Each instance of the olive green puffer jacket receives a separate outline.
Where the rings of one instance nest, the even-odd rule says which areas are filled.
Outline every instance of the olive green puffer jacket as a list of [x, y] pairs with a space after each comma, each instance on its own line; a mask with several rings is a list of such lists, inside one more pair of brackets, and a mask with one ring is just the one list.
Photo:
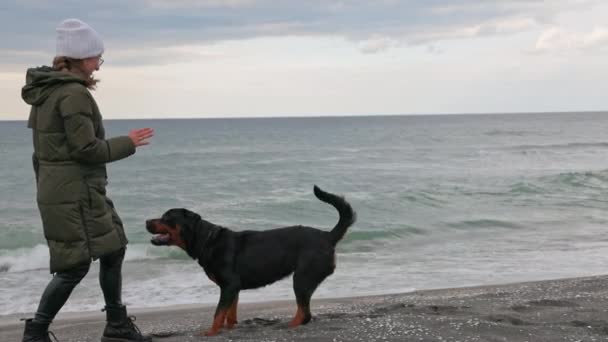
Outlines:
[[27, 69], [26, 84], [22, 90], [22, 99], [32, 107], [27, 127], [32, 128], [34, 149], [33, 160], [37, 183], [37, 202], [50, 252], [50, 273], [67, 270], [124, 247], [127, 243], [122, 223], [114, 208], [112, 201], [106, 195], [107, 174], [105, 164], [135, 154], [135, 146], [127, 135], [106, 140], [101, 115], [95, 101], [81, 79], [73, 73], [54, 71], [49, 67]]

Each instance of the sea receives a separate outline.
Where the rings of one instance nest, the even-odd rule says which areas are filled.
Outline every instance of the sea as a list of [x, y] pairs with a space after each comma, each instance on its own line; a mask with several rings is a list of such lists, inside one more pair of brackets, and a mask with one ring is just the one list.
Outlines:
[[[597, 113], [572, 113], [275, 118], [127, 120], [105, 120], [108, 136], [124, 135], [134, 128], [151, 127], [157, 132], [150, 145], [139, 148], [134, 156], [108, 165], [109, 178], [108, 193], [123, 220], [129, 241], [123, 272], [123, 302], [137, 308], [192, 304], [216, 304], [220, 289], [206, 277], [197, 263], [176, 247], [153, 247], [144, 223], [171, 208], [187, 208], [200, 214], [206, 220], [236, 230], [261, 230], [291, 225], [307, 225], [330, 231], [339, 218], [335, 209], [313, 197], [313, 185], [344, 196], [358, 213], [358, 219], [337, 247], [337, 270], [317, 290], [312, 299], [329, 298], [384, 294], [429, 289], [471, 286], [608, 274], [608, 114]], [[0, 316], [35, 312], [41, 293], [51, 278], [48, 267], [49, 256], [35, 199], [35, 182], [31, 162], [31, 134], [24, 121], [0, 121]], [[98, 281], [98, 261], [64, 306], [63, 312], [99, 310], [104, 304]], [[241, 302], [261, 302], [294, 298], [290, 277], [266, 287], [241, 292]]]

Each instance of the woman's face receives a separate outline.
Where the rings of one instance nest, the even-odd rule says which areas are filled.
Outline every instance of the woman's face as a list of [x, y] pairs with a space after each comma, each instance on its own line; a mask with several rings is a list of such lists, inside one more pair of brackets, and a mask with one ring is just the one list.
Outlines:
[[103, 59], [100, 54], [100, 56], [98, 56], [87, 58], [82, 60], [82, 66], [83, 72], [85, 72], [87, 76], [91, 76], [94, 71], [98, 71], [100, 67], [103, 63]]

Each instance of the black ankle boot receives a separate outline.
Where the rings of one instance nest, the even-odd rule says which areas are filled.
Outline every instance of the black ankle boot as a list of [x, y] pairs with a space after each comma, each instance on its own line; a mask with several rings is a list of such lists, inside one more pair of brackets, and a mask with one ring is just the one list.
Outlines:
[[24, 334], [22, 342], [52, 342], [50, 336], [53, 336], [54, 339], [57, 340], [52, 332], [48, 331], [49, 323], [41, 323], [37, 322], [30, 318], [31, 319], [25, 319], [25, 323]]
[[134, 316], [128, 317], [125, 306], [111, 307], [106, 306], [105, 308], [107, 319], [107, 323], [102, 337], [100, 342], [130, 342], [134, 341], [141, 342], [148, 342], [152, 341], [152, 337], [142, 335], [138, 327], [132, 322], [136, 321]]

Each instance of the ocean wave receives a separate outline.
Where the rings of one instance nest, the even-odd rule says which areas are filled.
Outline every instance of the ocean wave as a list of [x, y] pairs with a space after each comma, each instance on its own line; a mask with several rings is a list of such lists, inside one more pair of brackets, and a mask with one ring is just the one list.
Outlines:
[[512, 130], [506, 130], [496, 129], [484, 133], [484, 135], [491, 136], [520, 136], [538, 135], [539, 133], [538, 131], [534, 131]]
[[[31, 248], [22, 248], [7, 250], [0, 250], [0, 273], [19, 273], [27, 271], [41, 270], [48, 269], [49, 265], [49, 251], [47, 246], [43, 244], [39, 244]], [[181, 260], [190, 261], [190, 257], [182, 250], [176, 247], [159, 247], [147, 244], [128, 244], [125, 256], [125, 262], [132, 263], [143, 262], [153, 260]], [[343, 245], [351, 245], [354, 249], [351, 251], [347, 248], [347, 254], [354, 252], [360, 252], [357, 246], [361, 243], [373, 243], [388, 239], [398, 239], [405, 235], [421, 235], [425, 233], [423, 230], [415, 227], [407, 226], [393, 230], [369, 231], [349, 231], [343, 241]]]
[[553, 195], [558, 193], [562, 194], [567, 190], [572, 197], [576, 191], [600, 190], [604, 190], [608, 188], [608, 170], [603, 170], [599, 171], [566, 172], [535, 177], [513, 183], [488, 191], [464, 189], [458, 189], [459, 195], [472, 196], [492, 196], [490, 197]]
[[353, 230], [348, 232], [344, 239], [344, 243], [352, 243], [362, 241], [372, 241], [382, 239], [396, 238], [400, 238], [404, 235], [423, 235], [425, 232], [421, 229], [407, 226], [396, 230]]
[[448, 202], [438, 197], [438, 195], [427, 191], [414, 191], [410, 192], [403, 196], [403, 199], [408, 202], [419, 205], [427, 207], [440, 207]]
[[0, 250], [0, 273], [9, 272], [21, 272], [31, 270], [43, 269], [49, 267], [49, 257], [48, 246], [40, 244], [30, 248], [22, 248], [10, 250]]
[[395, 244], [400, 244], [410, 238], [427, 235], [429, 232], [423, 229], [407, 225], [389, 225], [388, 229], [376, 230], [358, 230], [360, 229], [349, 230], [344, 238], [339, 245], [340, 253], [345, 256], [354, 257], [365, 255], [375, 255], [380, 251], [384, 250]]
[[509, 190], [509, 194], [512, 195], [517, 195], [524, 194], [522, 195], [537, 194], [541, 194], [545, 192], [545, 190], [542, 186], [528, 182], [518, 182], [511, 185]]
[[545, 144], [516, 145], [507, 147], [507, 149], [516, 150], [525, 150], [523, 151], [532, 150], [568, 150], [572, 149], [595, 148], [608, 148], [608, 142], [576, 142], [572, 143]]
[[519, 224], [511, 221], [500, 220], [494, 219], [476, 219], [474, 220], [465, 220], [456, 222], [448, 223], [447, 225], [453, 228], [464, 229], [489, 228], [497, 228], [518, 229], [523, 227]]
[[[45, 269], [49, 267], [49, 251], [46, 245], [40, 244], [30, 248], [22, 248], [7, 250], [0, 250], [0, 273], [10, 272], [8, 273]], [[190, 259], [185, 252], [176, 247], [159, 247], [143, 244], [128, 244], [125, 256], [125, 262], [135, 262], [147, 260], [161, 259], [188, 260]]]
[[576, 188], [583, 188], [604, 189], [608, 187], [608, 170], [603, 170], [599, 171], [592, 171], [570, 172], [561, 173], [553, 175], [544, 176], [539, 179], [546, 184], [555, 187], [559, 187], [561, 190], [565, 186]]

